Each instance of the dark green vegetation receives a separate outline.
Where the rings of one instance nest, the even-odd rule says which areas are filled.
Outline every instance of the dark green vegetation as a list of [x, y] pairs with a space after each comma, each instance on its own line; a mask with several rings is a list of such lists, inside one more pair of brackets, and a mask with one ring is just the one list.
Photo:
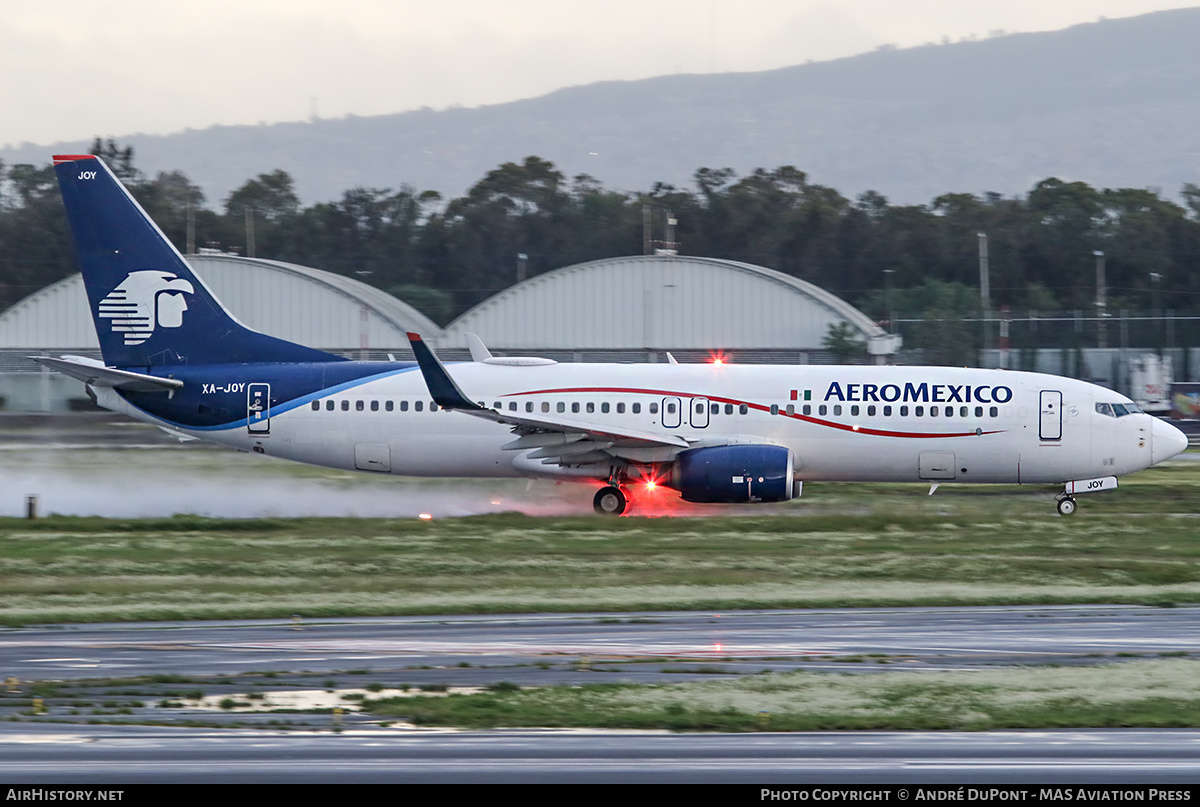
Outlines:
[[1200, 464], [1184, 458], [1123, 480], [1119, 491], [1080, 498], [1080, 512], [1070, 519], [1054, 516], [1051, 488], [944, 486], [931, 498], [922, 485], [809, 484], [801, 501], [758, 508], [689, 507], [681, 512], [705, 517], [645, 518], [533, 517], [512, 513], [428, 521], [353, 519], [210, 519], [191, 516], [135, 520], [63, 517], [0, 520], [0, 551], [5, 559], [0, 582], [0, 621], [9, 624], [76, 621], [557, 611], [1099, 602], [1161, 604], [1200, 601]]
[[[654, 238], [660, 238], [663, 212], [670, 209], [679, 221], [676, 237], [684, 254], [741, 260], [773, 268], [829, 289], [881, 320], [895, 311], [916, 321], [906, 325], [906, 346], [929, 349], [925, 361], [958, 364], [971, 357], [980, 329], [964, 327], [960, 317], [978, 312], [977, 232], [989, 234], [992, 302], [1018, 311], [1092, 310], [1094, 249], [1107, 254], [1108, 310], [1196, 312], [1200, 297], [1200, 187], [1189, 183], [1181, 189], [1185, 207], [1154, 191], [1125, 188], [1102, 189], [1049, 177], [1020, 198], [947, 192], [925, 205], [895, 205], [871, 191], [851, 201], [833, 188], [811, 183], [805, 172], [789, 165], [738, 176], [728, 169], [699, 168], [692, 189], [659, 184], [639, 193], [608, 190], [586, 174], [569, 179], [549, 162], [535, 156], [491, 170], [462, 197], [449, 200], [415, 189], [351, 188], [338, 200], [302, 207], [288, 173], [269, 170], [244, 183], [214, 210], [189, 178], [177, 171], [146, 177], [135, 168], [131, 150], [98, 141], [95, 146], [174, 242], [185, 250], [187, 205], [195, 208], [195, 244], [306, 264], [359, 278], [401, 297], [441, 323], [516, 281], [518, 252], [526, 254], [529, 277], [579, 261], [643, 253], [643, 210], [653, 210]], [[0, 167], [0, 309], [76, 270], [52, 168], [25, 164]], [[1057, 332], [1044, 319], [1036, 332], [1013, 328], [1013, 346], [1079, 347], [1082, 336], [1071, 326]], [[1140, 331], [1135, 321], [1130, 343], [1164, 347], [1165, 334]], [[1178, 345], [1195, 342], [1182, 321], [1173, 335]], [[247, 227], [247, 210], [253, 222], [253, 247]]]
[[1013, 728], [1124, 727], [1200, 727], [1200, 685], [1196, 660], [1142, 662], [1086, 668], [1025, 668], [953, 673], [892, 673], [864, 676], [800, 673], [748, 676], [733, 680], [654, 686], [608, 684], [455, 695], [443, 698], [398, 697], [366, 702], [363, 707], [378, 716], [392, 716], [421, 725], [450, 725], [468, 728], [517, 727], [585, 727], [725, 731], [915, 730], [988, 730]]

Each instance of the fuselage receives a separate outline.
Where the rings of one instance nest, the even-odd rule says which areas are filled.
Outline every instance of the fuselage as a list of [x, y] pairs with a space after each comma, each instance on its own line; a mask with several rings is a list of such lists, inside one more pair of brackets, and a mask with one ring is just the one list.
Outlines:
[[[726, 364], [560, 364], [509, 367], [471, 361], [448, 367], [467, 396], [494, 410], [572, 423], [682, 437], [693, 448], [744, 443], [782, 445], [794, 452], [794, 479], [914, 482], [1049, 483], [1124, 475], [1173, 456], [1187, 446], [1175, 428], [1139, 411], [1126, 397], [1087, 382], [1035, 373], [964, 368], [858, 366], [765, 366]], [[305, 364], [242, 364], [172, 367], [170, 375], [185, 382], [176, 393], [98, 391], [101, 404], [196, 437], [248, 451], [335, 468], [417, 476], [499, 477], [547, 475], [604, 477], [593, 469], [572, 469], [567, 459], [548, 465], [524, 451], [504, 447], [515, 439], [509, 426], [437, 408], [415, 363], [332, 362]], [[661, 448], [626, 449], [625, 458], [647, 466], [670, 461], [671, 453]]]

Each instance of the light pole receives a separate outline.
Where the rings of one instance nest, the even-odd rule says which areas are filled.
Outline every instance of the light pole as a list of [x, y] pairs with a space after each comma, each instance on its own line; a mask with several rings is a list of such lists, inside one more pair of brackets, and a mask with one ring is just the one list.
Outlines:
[[991, 347], [990, 321], [990, 275], [987, 234], [983, 232], [978, 232], [979, 267], [980, 279], [980, 290], [983, 324], [983, 348], [986, 352]]
[[1154, 337], [1155, 347], [1161, 349], [1162, 345], [1161, 332], [1161, 313], [1159, 292], [1162, 275], [1157, 272], [1150, 272], [1149, 277], [1151, 284], [1152, 310], [1152, 316], [1154, 324]]
[[895, 334], [895, 320], [891, 305], [892, 279], [895, 269], [884, 269], [885, 279], [885, 306], [888, 324], [888, 335]]
[[1103, 251], [1097, 250], [1093, 252], [1096, 259], [1096, 298], [1095, 303], [1098, 319], [1098, 326], [1097, 331], [1099, 348], [1107, 348], [1107, 342], [1106, 326], [1105, 317], [1107, 316], [1106, 307], [1105, 254]]

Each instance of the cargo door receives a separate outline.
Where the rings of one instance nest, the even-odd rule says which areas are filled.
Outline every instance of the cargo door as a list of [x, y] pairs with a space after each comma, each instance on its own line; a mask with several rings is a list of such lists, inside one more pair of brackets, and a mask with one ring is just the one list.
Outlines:
[[954, 452], [924, 451], [919, 454], [919, 474], [921, 479], [934, 480], [951, 480], [956, 478], [956, 467], [955, 456]]
[[390, 472], [391, 468], [390, 461], [390, 448], [388, 444], [378, 443], [361, 443], [355, 445], [355, 467], [359, 470], [381, 472]]

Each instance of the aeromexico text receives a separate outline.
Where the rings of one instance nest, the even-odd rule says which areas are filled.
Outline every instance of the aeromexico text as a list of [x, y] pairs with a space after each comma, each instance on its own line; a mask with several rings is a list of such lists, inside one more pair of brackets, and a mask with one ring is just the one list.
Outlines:
[[880, 385], [865, 383], [841, 384], [835, 381], [831, 383], [823, 400], [836, 400], [846, 402], [869, 402], [972, 403], [1000, 404], [1009, 402], [1014, 395], [1010, 387], [1001, 385], [963, 385], [919, 383], [889, 384]]

